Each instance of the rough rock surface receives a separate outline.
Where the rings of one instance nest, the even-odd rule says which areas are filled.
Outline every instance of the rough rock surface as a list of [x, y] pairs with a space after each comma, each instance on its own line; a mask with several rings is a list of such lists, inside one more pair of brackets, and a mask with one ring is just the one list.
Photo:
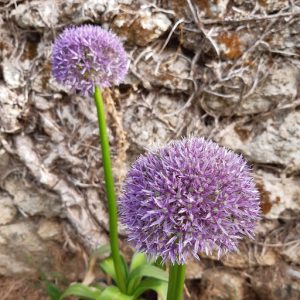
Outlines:
[[[265, 164], [282, 166], [287, 174], [300, 171], [300, 158], [298, 150], [300, 146], [300, 124], [299, 120], [300, 114], [296, 109], [295, 111], [289, 112], [283, 111], [275, 112], [266, 117], [263, 122], [257, 126], [253, 125], [247, 128], [233, 123], [221, 131], [219, 135], [221, 143], [224, 145], [235, 150], [240, 151], [249, 157], [251, 161], [261, 164]], [[262, 120], [258, 116], [258, 120]]]
[[[267, 268], [268, 269], [263, 269], [259, 272], [258, 276], [254, 276], [251, 278], [251, 282], [254, 288], [255, 292], [261, 295], [262, 299], [271, 300], [279, 300], [290, 299], [294, 300], [299, 299], [299, 268], [291, 267], [284, 264], [280, 264], [273, 269]], [[268, 280], [265, 279], [268, 278]]]
[[235, 98], [230, 101], [228, 99], [221, 97], [209, 97], [205, 98], [205, 103], [210, 110], [214, 111], [214, 113], [224, 116], [231, 116], [234, 109], [236, 115], [245, 115], [263, 113], [268, 112], [283, 105], [288, 101], [294, 101], [297, 95], [300, 77], [299, 69], [298, 69], [291, 65], [283, 65], [275, 67], [271, 72], [256, 88], [250, 95], [239, 98]]
[[210, 299], [208, 300], [217, 299], [232, 299], [241, 300], [245, 299], [248, 293], [246, 286], [245, 278], [244, 278], [238, 274], [234, 274], [224, 271], [216, 269], [210, 269], [203, 273], [202, 285], [203, 287], [200, 299]]
[[[70, 281], [82, 280], [88, 256], [92, 249], [108, 242], [108, 222], [103, 184], [102, 164], [99, 153], [96, 111], [91, 99], [72, 94], [64, 87], [58, 84], [51, 75], [51, 44], [64, 27], [73, 24], [94, 23], [115, 31], [123, 40], [130, 59], [130, 71], [123, 84], [104, 93], [116, 182], [118, 193], [130, 163], [140, 154], [157, 145], [182, 136], [197, 135], [213, 139], [223, 145], [246, 156], [253, 168], [254, 176], [261, 194], [263, 218], [258, 227], [256, 239], [242, 241], [239, 253], [231, 254], [219, 260], [214, 256], [201, 255], [201, 262], [189, 261], [186, 296], [190, 293], [192, 299], [300, 299], [300, 256], [299, 228], [300, 196], [300, 101], [299, 94], [300, 72], [300, 1], [246, 0], [219, 1], [181, 0], [150, 1], [146, 0], [88, 0], [44, 1], [2, 0], [0, 4], [0, 273], [0, 295], [4, 295], [14, 287], [15, 294], [4, 299], [21, 299], [27, 293], [32, 300], [43, 299], [40, 293], [35, 294], [30, 287], [35, 286], [41, 272], [58, 281], [52, 274], [64, 276]], [[120, 229], [123, 239], [127, 234]]]
[[151, 10], [143, 9], [137, 12], [132, 12], [132, 14], [125, 12], [116, 16], [113, 21], [112, 28], [120, 37], [124, 39], [128, 42], [133, 43], [139, 46], [145, 46], [150, 43], [154, 41], [167, 31], [171, 24], [171, 22], [165, 14], [161, 13], [151, 13]]
[[0, 132], [12, 133], [21, 129], [21, 125], [19, 120], [25, 113], [26, 106], [26, 102], [23, 95], [18, 95], [7, 87], [3, 85], [0, 85], [0, 113], [1, 117], [0, 124]]

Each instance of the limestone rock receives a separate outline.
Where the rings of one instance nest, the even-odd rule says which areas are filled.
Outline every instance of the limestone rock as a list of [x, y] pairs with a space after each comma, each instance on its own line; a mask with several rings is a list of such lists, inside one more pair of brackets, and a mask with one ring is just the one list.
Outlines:
[[34, 77], [32, 83], [32, 90], [33, 90], [38, 93], [43, 94], [46, 88], [52, 91], [54, 99], [56, 99], [61, 98], [61, 94], [56, 93], [59, 92], [63, 92], [68, 93], [69, 89], [65, 86], [64, 85], [57, 82], [53, 76], [51, 72], [51, 63], [48, 59], [43, 62], [41, 72]]
[[14, 88], [22, 87], [24, 84], [24, 78], [21, 67], [20, 66], [17, 62], [6, 59], [2, 62], [3, 76], [5, 81], [9, 87]]
[[80, 8], [82, 10], [82, 14], [88, 17], [93, 18], [97, 18], [99, 15], [107, 10], [113, 9], [116, 5], [117, 4], [115, 0], [88, 0], [83, 2]]
[[287, 267], [287, 269], [286, 270], [288, 275], [292, 278], [296, 280], [299, 280], [300, 278], [300, 268], [295, 266], [291, 267]]
[[235, 98], [223, 98], [223, 97], [207, 95], [204, 101], [208, 108], [218, 114], [227, 116], [234, 114], [241, 116], [246, 115], [267, 112], [282, 103], [288, 103], [293, 101], [297, 94], [300, 75], [299, 69], [292, 66], [287, 65], [285, 66], [278, 66], [260, 85], [255, 91], [255, 92], [241, 99]]
[[128, 103], [135, 101], [136, 105], [130, 105], [124, 114], [124, 127], [129, 133], [130, 136], [141, 148], [148, 149], [155, 146], [166, 143], [169, 135], [173, 132], [175, 134], [184, 124], [185, 120], [183, 115], [180, 116], [176, 115], [167, 115], [175, 112], [183, 108], [184, 102], [179, 99], [175, 96], [167, 94], [162, 94], [158, 95], [150, 93], [146, 99], [137, 98], [133, 96], [128, 98]]
[[20, 253], [28, 251], [37, 253], [45, 249], [45, 246], [35, 233], [35, 225], [30, 222], [18, 222], [10, 225], [1, 226], [0, 230], [0, 234], [7, 242], [9, 248], [12, 249], [15, 247], [16, 251]]
[[229, 254], [223, 258], [222, 257], [222, 261], [226, 266], [236, 268], [247, 268], [253, 266], [272, 266], [276, 264], [277, 260], [277, 256], [275, 252], [271, 249], [269, 249], [266, 251], [260, 251], [254, 252], [253, 249], [249, 249], [248, 253], [244, 252], [236, 253]]
[[171, 22], [165, 14], [161, 13], [153, 13], [148, 9], [144, 9], [138, 11], [133, 15], [129, 13], [123, 13], [118, 15], [114, 18], [113, 25], [113, 29], [117, 34], [125, 39], [129, 42], [141, 46], [145, 46], [158, 38], [170, 28]]
[[9, 254], [3, 253], [2, 254], [0, 250], [0, 273], [1, 275], [10, 276], [17, 276], [23, 274], [31, 274], [35, 271], [23, 262], [16, 259], [14, 258], [16, 257], [11, 257]]
[[22, 127], [20, 122], [21, 116], [25, 113], [27, 101], [25, 100], [23, 95], [19, 95], [9, 89], [5, 85], [0, 84], [0, 116], [1, 114], [0, 123], [0, 132], [5, 132], [12, 133], [17, 131]]
[[[194, 135], [211, 138], [245, 155], [253, 167], [255, 179], [261, 194], [264, 217], [258, 225], [255, 241], [244, 240], [239, 246], [240, 251], [220, 258], [202, 256], [200, 262], [188, 261], [187, 286], [195, 300], [203, 295], [202, 299], [299, 299], [299, 229], [297, 225], [299, 210], [299, 179], [300, 163], [299, 62], [300, 36], [298, 1], [244, 0], [187, 1], [183, 0], [60, 0], [0, 0], [0, 217], [0, 274], [23, 277], [41, 271], [66, 275], [73, 281], [80, 281], [83, 268], [77, 268], [89, 255], [89, 251], [108, 242], [108, 221], [95, 106], [92, 98], [75, 95], [55, 81], [51, 73], [51, 44], [64, 28], [73, 24], [95, 24], [121, 35], [130, 60], [129, 73], [124, 83], [103, 92], [107, 115], [109, 139], [116, 182], [117, 196], [130, 163], [147, 150], [182, 136]], [[38, 286], [33, 280], [27, 285], [25, 280], [23, 298], [40, 299], [29, 292], [28, 286]], [[130, 247], [120, 225], [120, 240], [123, 250]], [[12, 289], [11, 299], [21, 299]], [[4, 294], [2, 281], [0, 295]]]
[[118, 10], [118, 1], [114, 0], [89, 0], [85, 1], [79, 0], [66, 0], [66, 1], [59, 3], [59, 20], [71, 22], [76, 24], [93, 20], [97, 20], [100, 16], [106, 12], [112, 11], [117, 12]]
[[[204, 18], [222, 18], [224, 15], [226, 11], [229, 0], [225, 0], [211, 1], [203, 0], [205, 1], [196, 1], [193, 3], [195, 7], [198, 11], [199, 15]], [[183, 0], [175, 0], [171, 1], [167, 1], [168, 3], [168, 8], [174, 10], [178, 16], [179, 17], [186, 16], [189, 11], [189, 7], [187, 1]]]
[[289, 6], [289, 1], [287, 0], [260, 0], [259, 2], [262, 7], [269, 13], [273, 13], [278, 11], [284, 8]]
[[[280, 51], [287, 51], [292, 53], [296, 53], [298, 50], [300, 43], [300, 38], [298, 34], [299, 28], [298, 22], [297, 21], [290, 26], [283, 28], [279, 31], [273, 34], [269, 42], [269, 47], [275, 51], [276, 52], [280, 53]], [[297, 66], [297, 63], [293, 64]], [[266, 44], [265, 47], [267, 47]]]
[[262, 205], [262, 210], [265, 215], [269, 218], [276, 219], [286, 210], [293, 210], [295, 213], [300, 212], [300, 181], [295, 178], [279, 178], [271, 174], [262, 171], [258, 171], [259, 178], [257, 180], [257, 186], [260, 192]]
[[6, 23], [2, 24], [1, 25], [1, 20], [3, 23], [2, 17], [4, 16], [0, 17], [0, 34], [1, 38], [0, 49], [0, 60], [3, 61], [5, 57], [6, 59], [10, 57], [12, 52], [14, 48], [13, 38], [10, 33], [8, 27]]
[[215, 254], [208, 256], [203, 253], [200, 254], [201, 258], [210, 259], [217, 261], [222, 261], [223, 265], [231, 268], [236, 268], [240, 269], [252, 267], [265, 266], [272, 266], [276, 264], [278, 259], [276, 252], [272, 249], [263, 250], [261, 249], [255, 249], [242, 241], [238, 247], [239, 251], [237, 252], [229, 253], [219, 259], [216, 253]]
[[300, 247], [299, 243], [295, 242], [295, 244], [291, 246], [285, 248], [281, 253], [285, 258], [286, 256], [287, 261], [288, 261], [292, 262], [296, 264], [299, 263], [300, 259]]
[[[49, 228], [49, 220], [42, 219], [39, 228], [35, 221], [26, 219], [28, 220], [17, 221], [12, 224], [0, 226], [0, 275], [9, 276], [25, 276], [39, 274], [42, 272], [48, 272], [50, 276], [49, 270], [63, 274], [65, 269], [71, 265], [76, 266], [81, 265], [81, 259], [75, 255], [75, 265], [72, 256], [68, 255], [68, 259], [62, 263], [63, 253], [67, 248], [69, 252], [83, 251], [82, 250], [70, 234], [69, 236], [67, 227], [64, 228], [65, 238], [60, 237], [59, 228], [54, 229], [53, 225], [57, 226], [52, 223], [52, 229], [45, 233], [45, 227], [42, 231], [43, 226]], [[42, 239], [37, 232], [37, 228], [45, 239]]]
[[240, 151], [250, 158], [251, 161], [259, 163], [281, 165], [285, 167], [287, 172], [295, 172], [300, 170], [300, 158], [299, 154], [300, 142], [300, 124], [299, 119], [300, 115], [300, 111], [291, 111], [293, 112], [278, 114], [265, 121], [260, 131], [255, 134], [250, 131], [246, 137], [240, 136], [235, 124], [232, 124], [220, 132], [219, 139], [222, 144], [234, 150]]
[[17, 213], [17, 211], [12, 201], [11, 197], [5, 194], [0, 192], [0, 225], [4, 225], [9, 223], [13, 221]]
[[[300, 114], [297, 112], [291, 112], [290, 114], [279, 116], [276, 118], [268, 120], [265, 128], [255, 135], [250, 128], [240, 128], [233, 124], [229, 126], [220, 132], [220, 140], [223, 145], [236, 151], [244, 153], [252, 162], [283, 165], [288, 172], [294, 172], [300, 170], [300, 158], [297, 150], [300, 145], [299, 140], [299, 136], [297, 128], [300, 128], [299, 118]], [[285, 176], [279, 177], [270, 172], [258, 170], [256, 178], [257, 186], [260, 192], [262, 204], [262, 211], [268, 218], [277, 219], [284, 211], [291, 210], [296, 212], [300, 212], [300, 203], [299, 199], [300, 191], [300, 183], [298, 177], [287, 177]], [[280, 126], [278, 122], [282, 122]]]
[[205, 264], [200, 260], [199, 261], [194, 258], [190, 258], [187, 260], [187, 264], [186, 275], [185, 274], [186, 279], [201, 279], [205, 268]]
[[54, 102], [46, 101], [48, 100], [38, 95], [35, 95], [32, 100], [35, 106], [38, 110], [45, 111], [50, 109], [54, 107]]
[[47, 0], [42, 2], [35, 0], [34, 1], [30, 1], [29, 5], [24, 3], [25, 4], [19, 4], [11, 13], [11, 17], [13, 17], [16, 21], [19, 26], [25, 28], [34, 28], [40, 30], [47, 28], [52, 28], [57, 24], [58, 20], [58, 12], [57, 7], [55, 2]]
[[273, 107], [282, 102], [292, 101], [296, 97], [299, 83], [299, 78], [300, 72], [295, 68], [289, 65], [276, 69], [262, 85], [253, 94], [242, 101], [238, 108], [237, 114], [243, 115], [269, 111]]
[[218, 58], [219, 53], [217, 52], [215, 47], [213, 43], [214, 43], [214, 41], [206, 36], [200, 31], [186, 30], [182, 35], [181, 41], [183, 47], [192, 51], [195, 53], [199, 54], [200, 60], [203, 61], [214, 59]]
[[240, 274], [236, 273], [236, 274], [228, 271], [222, 270], [213, 269], [209, 269], [204, 272], [202, 279], [201, 286], [202, 286], [201, 297], [198, 299], [204, 300], [223, 299], [227, 299], [244, 300], [247, 293], [246, 283], [244, 278]]
[[39, 225], [39, 229], [38, 227], [37, 234], [44, 240], [56, 240], [60, 241], [62, 240], [61, 231], [62, 231], [60, 225], [54, 220], [50, 220], [44, 219]]
[[[49, 168], [42, 163], [33, 144], [31, 139], [18, 135], [15, 139], [15, 144], [18, 154], [24, 163], [34, 177], [45, 186], [52, 189], [59, 197], [65, 208], [65, 214], [81, 236], [84, 237], [84, 241], [88, 247], [92, 249], [97, 247], [100, 244], [107, 243], [107, 237], [101, 232], [99, 227], [93, 218], [91, 218], [90, 213], [87, 208], [83, 205], [85, 201], [84, 197], [71, 185], [63, 178], [59, 178], [55, 173], [50, 171]], [[86, 236], [86, 232], [90, 232], [90, 235]]]
[[287, 299], [294, 300], [298, 300], [300, 297], [300, 288], [299, 279], [294, 277], [298, 272], [291, 272], [290, 268], [283, 264], [279, 264], [274, 268], [268, 268], [255, 273], [251, 278], [251, 283], [255, 291], [260, 299], [271, 300], [283, 300]]
[[[221, 18], [222, 17], [223, 17], [226, 11], [229, 0], [221, 0], [217, 1], [207, 1], [208, 4], [208, 8], [213, 16]], [[204, 3], [206, 1], [200, 1], [199, 4], [200, 6], [200, 3]]]
[[143, 85], [147, 88], [158, 86], [164, 87], [173, 91], [188, 91], [193, 85], [190, 79], [189, 62], [182, 57], [177, 55], [167, 50], [160, 54], [150, 53], [150, 56], [146, 55], [140, 59], [136, 66], [136, 72], [134, 72], [134, 75], [138, 74], [139, 79], [143, 79], [142, 80]]
[[20, 210], [22, 214], [26, 216], [43, 215], [48, 217], [53, 216], [60, 215], [62, 207], [59, 198], [54, 194], [44, 191], [26, 187], [26, 185], [21, 180], [9, 179], [5, 181], [5, 188], [13, 198], [13, 201], [16, 207]]
[[300, 243], [298, 238], [297, 238], [300, 234], [300, 225], [299, 223], [295, 223], [295, 225], [290, 227], [287, 234], [285, 234], [284, 239], [283, 246], [280, 251], [280, 254], [284, 257], [286, 261], [291, 262], [295, 264], [298, 264], [300, 260]]
[[9, 155], [2, 146], [0, 143], [0, 174], [2, 174], [4, 180], [5, 175], [5, 171], [6, 173], [8, 169], [8, 165], [10, 164], [10, 157]]
[[6, 244], [6, 240], [1, 236], [0, 237], [0, 245], [5, 245]]

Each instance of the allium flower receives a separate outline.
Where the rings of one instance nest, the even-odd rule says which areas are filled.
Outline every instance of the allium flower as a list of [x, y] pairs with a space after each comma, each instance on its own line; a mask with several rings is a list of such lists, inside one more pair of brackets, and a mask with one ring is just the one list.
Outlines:
[[126, 53], [120, 40], [114, 33], [104, 30], [98, 26], [88, 25], [84, 25], [79, 27], [73, 27], [65, 29], [62, 33], [56, 40], [53, 47], [53, 53], [52, 66], [53, 74], [57, 81], [75, 90], [81, 91], [84, 94], [92, 94], [96, 85], [102, 88], [108, 87], [114, 84], [119, 84], [123, 79], [127, 72], [127, 58]]
[[244, 236], [253, 237], [256, 222], [260, 219], [260, 210], [259, 195], [245, 160], [241, 156], [202, 138], [190, 138], [179, 141], [175, 141], [145, 156], [141, 156], [133, 165], [127, 176], [122, 196], [119, 200], [121, 219], [128, 232], [129, 240], [137, 250], [145, 253], [154, 258], [161, 256], [164, 261], [169, 260], [181, 264], [185, 263], [187, 257], [190, 252], [198, 259], [198, 252], [205, 252], [210, 255], [214, 250], [220, 255], [237, 249], [237, 243]]

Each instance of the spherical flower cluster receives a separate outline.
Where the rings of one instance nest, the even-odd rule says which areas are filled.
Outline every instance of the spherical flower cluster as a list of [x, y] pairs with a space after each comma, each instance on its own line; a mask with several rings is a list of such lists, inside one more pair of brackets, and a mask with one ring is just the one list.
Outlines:
[[175, 141], [145, 156], [140, 156], [129, 171], [119, 203], [121, 220], [127, 229], [129, 240], [137, 250], [145, 253], [154, 258], [161, 256], [164, 262], [169, 260], [173, 263], [183, 264], [190, 252], [197, 258], [200, 251], [209, 254], [216, 251], [219, 256], [225, 253], [236, 250], [238, 241], [244, 236], [253, 237], [256, 222], [260, 219], [260, 206], [259, 195], [249, 169], [245, 161], [241, 156], [202, 138], [188, 138], [180, 141]]
[[53, 74], [57, 81], [69, 87], [73, 90], [81, 91], [84, 95], [93, 94], [95, 86], [102, 88], [108, 87], [114, 84], [119, 84], [124, 78], [127, 72], [128, 64], [126, 53], [120, 40], [114, 33], [104, 30], [98, 26], [88, 25], [84, 25], [79, 27], [72, 27], [65, 29], [55, 42], [53, 48], [52, 68]]

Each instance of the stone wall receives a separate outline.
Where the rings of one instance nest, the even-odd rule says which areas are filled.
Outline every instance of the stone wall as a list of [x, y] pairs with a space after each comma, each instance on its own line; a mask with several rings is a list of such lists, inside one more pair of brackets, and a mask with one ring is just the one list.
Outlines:
[[[300, 200], [300, 107], [299, 91], [300, 71], [300, 1], [274, 0], [243, 1], [237, 0], [200, 1], [166, 0], [154, 1], [132, 0], [32, 0], [1, 0], [0, 7], [0, 257], [0, 275], [14, 279], [25, 276], [36, 278], [42, 273], [48, 276], [56, 272], [67, 277], [69, 281], [82, 279], [89, 251], [99, 245], [107, 243], [107, 216], [101, 162], [99, 156], [96, 114], [92, 100], [71, 94], [62, 86], [56, 83], [51, 74], [51, 44], [64, 27], [73, 24], [94, 23], [113, 30], [123, 39], [131, 62], [129, 74], [122, 85], [104, 93], [108, 117], [110, 140], [118, 190], [132, 160], [149, 148], [186, 135], [206, 136], [246, 156], [252, 166], [261, 196], [264, 217], [258, 228], [256, 241], [243, 241], [239, 253], [223, 258], [220, 263], [215, 257], [202, 256], [201, 262], [190, 262], [187, 289], [193, 299], [300, 299], [300, 229], [299, 222]], [[9, 285], [0, 285], [0, 289], [5, 290]]]

